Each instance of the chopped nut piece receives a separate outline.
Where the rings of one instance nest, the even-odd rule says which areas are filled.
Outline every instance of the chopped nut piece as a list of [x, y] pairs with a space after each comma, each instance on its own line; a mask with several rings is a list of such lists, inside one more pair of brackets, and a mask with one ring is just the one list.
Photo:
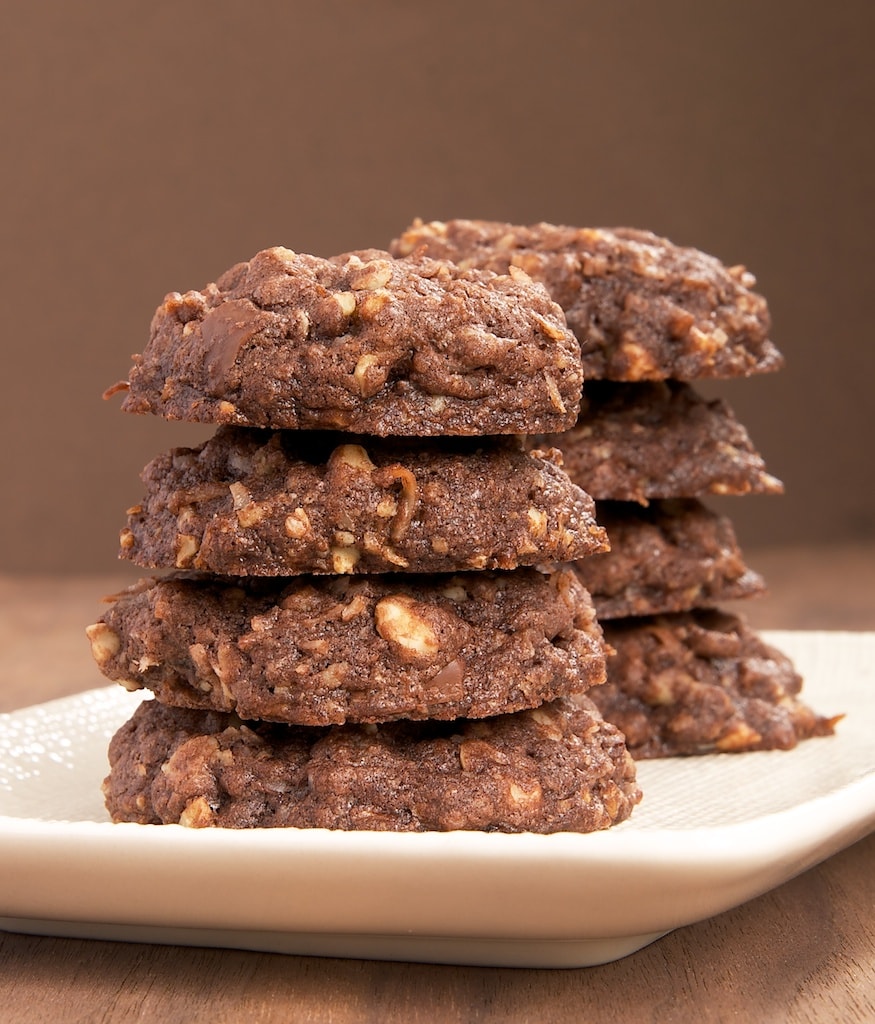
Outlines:
[[541, 510], [531, 507], [527, 511], [527, 516], [530, 532], [533, 536], [542, 537], [546, 535], [547, 527], [547, 515]]
[[178, 568], [184, 568], [191, 565], [198, 551], [199, 546], [197, 538], [188, 534], [178, 534], [176, 541], [176, 554], [175, 563]]
[[92, 653], [95, 660], [101, 667], [105, 665], [121, 650], [121, 642], [118, 634], [102, 621], [86, 627], [86, 634], [90, 640]]
[[549, 372], [545, 372], [544, 377], [550, 401], [553, 407], [560, 413], [566, 413], [566, 407], [563, 401], [555, 379]]
[[301, 337], [306, 338], [309, 334], [311, 324], [311, 320], [309, 315], [305, 309], [299, 309], [295, 315]]
[[179, 818], [179, 824], [186, 827], [198, 828], [207, 827], [213, 824], [215, 815], [206, 798], [199, 796], [188, 803]]
[[381, 500], [377, 506], [376, 513], [380, 518], [392, 518], [398, 513], [398, 502], [393, 498], [389, 497]]
[[377, 632], [387, 641], [397, 645], [414, 656], [434, 658], [439, 649], [439, 640], [431, 626], [422, 616], [419, 603], [407, 596], [399, 595], [384, 598], [377, 603], [374, 614]]
[[392, 264], [386, 260], [376, 260], [365, 264], [361, 272], [351, 278], [351, 286], [356, 289], [372, 291], [383, 287], [389, 283], [392, 277]]
[[524, 789], [515, 782], [511, 782], [509, 788], [509, 795], [512, 802], [519, 806], [534, 807], [542, 802], [542, 790], [539, 783], [535, 781], [530, 789]]
[[318, 673], [315, 678], [321, 684], [328, 688], [334, 688], [342, 685], [347, 677], [350, 667], [347, 661], [333, 663], [322, 671]]
[[380, 358], [372, 353], [366, 353], [359, 357], [353, 372], [358, 390], [362, 397], [368, 398], [376, 395], [385, 383], [388, 377], [388, 369], [382, 366]]
[[284, 524], [285, 531], [288, 536], [295, 539], [300, 539], [304, 537], [311, 528], [310, 520], [306, 512], [302, 507], [297, 507], [293, 513], [286, 517]]
[[367, 609], [367, 602], [361, 594], [356, 594], [341, 613], [341, 618], [343, 622], [348, 622], [360, 615]]
[[556, 324], [537, 314], [533, 314], [533, 319], [536, 323], [546, 335], [554, 340], [561, 340], [565, 335], [565, 331], [560, 325]]
[[537, 708], [528, 712], [531, 718], [535, 720], [544, 730], [548, 735], [558, 737], [562, 732], [553, 717], [546, 709], [541, 708]]
[[391, 302], [391, 295], [386, 289], [378, 289], [378, 290], [366, 292], [359, 297], [358, 302], [358, 307], [361, 314], [367, 317], [373, 318], [387, 305]]
[[370, 474], [377, 468], [369, 457], [367, 451], [363, 446], [355, 444], [346, 444], [336, 447], [329, 458], [328, 466], [332, 467], [338, 464], [343, 464], [360, 471]]
[[410, 562], [386, 544], [381, 549], [382, 556], [393, 565], [403, 569], [409, 568]]
[[483, 740], [477, 738], [464, 741], [459, 748], [459, 756], [462, 768], [466, 771], [475, 771], [482, 770], [500, 762], [502, 758], [499, 750]]
[[340, 308], [342, 313], [346, 316], [350, 316], [355, 310], [356, 306], [356, 299], [353, 292], [347, 291], [345, 292], [335, 292], [332, 296]]
[[347, 574], [352, 573], [362, 554], [357, 547], [353, 545], [351, 546], [336, 546], [331, 548], [332, 563], [334, 572], [338, 574]]
[[246, 486], [239, 481], [235, 481], [228, 486], [232, 496], [234, 509], [238, 511], [252, 502], [252, 495]]
[[761, 735], [745, 722], [739, 722], [734, 724], [728, 732], [717, 739], [715, 746], [717, 750], [724, 752], [731, 752], [751, 749], [762, 741]]
[[237, 511], [237, 520], [243, 528], [251, 528], [264, 520], [267, 515], [267, 509], [262, 505], [257, 503], [253, 503]]

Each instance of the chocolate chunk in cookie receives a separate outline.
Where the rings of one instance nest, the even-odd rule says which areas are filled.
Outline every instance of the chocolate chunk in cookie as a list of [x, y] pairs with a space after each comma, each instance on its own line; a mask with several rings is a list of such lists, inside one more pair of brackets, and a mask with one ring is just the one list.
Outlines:
[[533, 443], [559, 447], [568, 476], [597, 500], [646, 501], [656, 498], [697, 497], [707, 495], [782, 494], [782, 483], [766, 471], [764, 461], [728, 405], [720, 399], [705, 400], [688, 384], [669, 381], [632, 384], [597, 382], [587, 383], [580, 419], [575, 427], [564, 433], [535, 439]]
[[175, 419], [260, 427], [341, 429], [376, 435], [488, 435], [564, 429], [576, 419], [582, 378], [579, 348], [558, 306], [519, 270], [507, 275], [458, 268], [420, 256], [395, 260], [386, 252], [371, 250], [324, 259], [277, 247], [260, 252], [248, 262], [237, 265], [201, 291], [169, 294], [153, 318], [149, 343], [142, 354], [135, 356], [123, 409]]
[[312, 725], [432, 718], [483, 717], [531, 707], [560, 696], [582, 692], [604, 680], [606, 654], [590, 598], [572, 569], [564, 568], [549, 576], [527, 568], [508, 573], [481, 572], [441, 576], [296, 577], [294, 581], [250, 577], [228, 582], [210, 578], [167, 578], [145, 582], [119, 595], [98, 623], [88, 628], [94, 656], [104, 674], [131, 689], [151, 688], [162, 702], [183, 707], [234, 711], [243, 718]]
[[735, 377], [779, 369], [784, 360], [769, 338], [770, 318], [765, 300], [753, 290], [755, 279], [743, 266], [726, 267], [714, 257], [641, 230], [578, 228], [540, 224], [528, 227], [488, 221], [453, 220], [446, 222], [414, 223], [390, 247], [398, 255], [419, 252], [469, 268], [485, 268], [502, 274], [515, 266], [545, 285], [553, 299], [560, 304], [581, 345], [585, 378], [629, 381]]
[[604, 530], [595, 523], [593, 499], [573, 484], [553, 459], [536, 457], [513, 439], [378, 439], [349, 435], [223, 427], [208, 441], [195, 449], [177, 449], [155, 459], [142, 473], [148, 491], [141, 504], [130, 510], [128, 525], [121, 533], [121, 555], [141, 566], [194, 569], [225, 575], [291, 575], [306, 573], [446, 572], [570, 561], [607, 548]]
[[671, 499], [653, 502], [647, 506], [626, 502], [599, 502], [597, 508], [598, 520], [607, 529], [611, 544], [610, 551], [579, 560], [574, 567], [592, 597], [600, 620], [691, 610], [698, 607], [713, 607], [725, 601], [749, 597], [763, 593], [765, 586], [762, 577], [745, 565], [729, 518], [715, 514], [695, 499]]
[[738, 617], [711, 610], [604, 623], [605, 637], [618, 653], [609, 659], [607, 684], [592, 691], [593, 699], [607, 720], [620, 727], [635, 758], [792, 748], [802, 739], [832, 734], [837, 718], [823, 718], [797, 698], [803, 682], [787, 657], [764, 641]]
[[298, 827], [382, 831], [472, 830], [541, 833], [602, 830], [627, 818], [640, 799], [634, 767], [618, 730], [604, 722], [587, 698], [560, 701], [517, 714], [461, 723], [412, 722], [319, 729], [244, 722], [232, 715], [164, 707], [156, 701], [145, 701], [110, 742], [111, 773], [103, 785], [107, 806], [114, 821], [180, 824], [191, 827]]

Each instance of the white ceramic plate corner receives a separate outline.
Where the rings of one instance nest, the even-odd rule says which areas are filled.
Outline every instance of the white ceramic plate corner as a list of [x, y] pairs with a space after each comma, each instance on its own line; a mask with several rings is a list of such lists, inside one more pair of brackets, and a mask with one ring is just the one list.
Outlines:
[[347, 833], [318, 830], [189, 830], [176, 826], [119, 825], [108, 822], [100, 793], [109, 736], [129, 716], [139, 697], [112, 686], [0, 716], [0, 928], [40, 934], [240, 948], [313, 955], [537, 967], [572, 967], [608, 962], [640, 948], [668, 931], [731, 908], [794, 876], [875, 829], [875, 634], [774, 632], [765, 637], [793, 657], [805, 679], [804, 698], [823, 714], [845, 713], [834, 737], [807, 741], [791, 751], [665, 760], [638, 764], [645, 799], [629, 821], [606, 832], [589, 835], [418, 834]]

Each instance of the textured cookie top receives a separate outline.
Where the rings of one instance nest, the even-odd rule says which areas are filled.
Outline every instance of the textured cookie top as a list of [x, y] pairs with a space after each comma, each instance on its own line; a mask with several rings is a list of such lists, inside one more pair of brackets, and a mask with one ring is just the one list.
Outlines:
[[575, 562], [575, 569], [591, 595], [600, 620], [689, 610], [699, 607], [713, 607], [725, 601], [749, 597], [762, 593], [765, 588], [763, 578], [744, 564], [730, 519], [712, 512], [695, 499], [652, 501], [647, 507], [629, 502], [600, 502], [596, 511], [611, 540], [611, 551]]
[[176, 449], [151, 461], [142, 474], [147, 491], [142, 503], [130, 510], [128, 525], [121, 533], [121, 555], [142, 566], [186, 568], [228, 575], [292, 575], [302, 573], [450, 572], [574, 560], [607, 548], [604, 530], [595, 523], [593, 500], [572, 482], [551, 457], [539, 458], [523, 450], [516, 438], [375, 439], [337, 433], [278, 431], [224, 427], [198, 448]]
[[548, 576], [527, 568], [508, 573], [343, 577], [243, 578], [232, 581], [170, 577], [149, 581], [120, 595], [88, 633], [100, 671], [129, 688], [151, 688], [163, 703], [236, 712], [243, 718], [312, 725], [431, 718], [482, 717], [535, 706], [559, 696], [581, 692], [604, 681], [605, 650], [589, 595], [569, 567]]
[[436, 258], [446, 259], [465, 267], [486, 268], [502, 274], [517, 266], [545, 287], [562, 308], [581, 345], [585, 378], [627, 381], [742, 376], [781, 368], [783, 358], [769, 339], [770, 319], [765, 300], [752, 290], [756, 278], [742, 266], [727, 267], [714, 257], [641, 230], [578, 228], [540, 224], [528, 227], [478, 220], [453, 220], [446, 222], [414, 223], [390, 246], [397, 255], [423, 251]]
[[147, 700], [113, 738], [109, 752], [111, 772], [103, 785], [107, 808], [114, 820], [196, 827], [304, 827], [380, 831], [472, 830], [543, 833], [605, 829], [627, 818], [641, 798], [633, 764], [618, 730], [604, 721], [586, 697], [560, 701], [529, 711], [477, 721], [404, 723], [364, 727], [344, 726], [324, 730], [242, 722], [233, 715], [186, 711]]
[[172, 419], [265, 427], [341, 429], [379, 435], [501, 434], [566, 429], [576, 418], [582, 379], [579, 348], [558, 306], [520, 271], [497, 276], [485, 271], [465, 270], [421, 256], [397, 260], [376, 249], [324, 259], [276, 246], [231, 269], [201, 291], [169, 294], [153, 318], [149, 343], [142, 354], [135, 356], [123, 409], [135, 413], [151, 412]]
[[605, 624], [606, 637], [618, 653], [610, 660], [607, 684], [593, 692], [593, 698], [606, 718], [624, 731], [630, 751], [637, 758], [793, 748], [801, 739], [831, 734], [838, 719], [819, 716], [798, 698], [803, 683], [787, 656], [763, 641], [742, 619], [715, 610], [619, 620]]
[[655, 498], [693, 497], [715, 494], [781, 493], [784, 485], [767, 471], [763, 460], [729, 406], [720, 399], [704, 400], [689, 384], [671, 381], [640, 383], [591, 382], [587, 385], [579, 422], [571, 431], [534, 440], [560, 449], [568, 476], [597, 500], [621, 500], [645, 502]]

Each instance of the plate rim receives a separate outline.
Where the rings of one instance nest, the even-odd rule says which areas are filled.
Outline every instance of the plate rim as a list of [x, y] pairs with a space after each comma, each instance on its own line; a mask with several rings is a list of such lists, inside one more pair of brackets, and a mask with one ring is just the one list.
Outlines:
[[[194, 830], [175, 825], [144, 825], [87, 820], [44, 820], [0, 813], [0, 888], [0, 920], [29, 920], [37, 927], [63, 921], [85, 927], [195, 928], [218, 946], [216, 931], [241, 937], [267, 921], [276, 936], [298, 932], [323, 935], [405, 934], [469, 944], [473, 957], [476, 944], [516, 941], [531, 944], [558, 943], [571, 955], [569, 943], [608, 943], [644, 941], [731, 908], [793, 877], [875, 829], [875, 767], [857, 779], [783, 809], [725, 825], [634, 829], [634, 819], [601, 833], [544, 835], [467, 832], [429, 833], [346, 832], [320, 829]], [[258, 836], [254, 867], [262, 873], [261, 896], [288, 877], [289, 858], [316, 871], [323, 879], [358, 858], [366, 869], [344, 880], [329, 912], [320, 916], [318, 902], [309, 897], [296, 906], [297, 919], [289, 918], [286, 904], [265, 919], [261, 906], [241, 916], [245, 901], [233, 900], [223, 913], [169, 916], [163, 903], [150, 908], [148, 889], [112, 915], [58, 897], [76, 879], [100, 902], [99, 885], [118, 891], [133, 877], [155, 871], [155, 863], [179, 858], [218, 873], [242, 853], [252, 859], [253, 837]], [[515, 872], [534, 888], [516, 909], [496, 905], [482, 925], [460, 928], [449, 907], [435, 910], [420, 929], [394, 907], [382, 907], [379, 896], [414, 886], [422, 870], [449, 872], [460, 891], [436, 888], [456, 908], [475, 891], [476, 874], [488, 864], [495, 878], [487, 893], [512, 892]], [[666, 900], [652, 899], [640, 914], [612, 919], [587, 875], [605, 876], [609, 889], [622, 883], [624, 872], [647, 866], [631, 890], [664, 884]], [[875, 633], [835, 631], [761, 631], [766, 641], [778, 645], [789, 636], [874, 645]], [[28, 893], [54, 858], [63, 837], [66, 862], [66, 877], [44, 891], [41, 904]], [[5, 713], [1, 721], [116, 689], [106, 686]], [[565, 907], [556, 907], [536, 926], [525, 915], [540, 897], [557, 899], [565, 886], [570, 894]], [[382, 858], [388, 866], [370, 878], [381, 890], [351, 909], [343, 906]], [[672, 882], [697, 896], [680, 907], [671, 905]], [[583, 899], [595, 900], [592, 921], [577, 912]], [[15, 900], [10, 890], [23, 884], [23, 899]], [[549, 954], [540, 954], [539, 966], [551, 966]], [[837, 736], [805, 742], [833, 743]], [[167, 883], [167, 865], [157, 873]], [[794, 836], [789, 854], [785, 836]], [[95, 878], [96, 864], [105, 874]]]

